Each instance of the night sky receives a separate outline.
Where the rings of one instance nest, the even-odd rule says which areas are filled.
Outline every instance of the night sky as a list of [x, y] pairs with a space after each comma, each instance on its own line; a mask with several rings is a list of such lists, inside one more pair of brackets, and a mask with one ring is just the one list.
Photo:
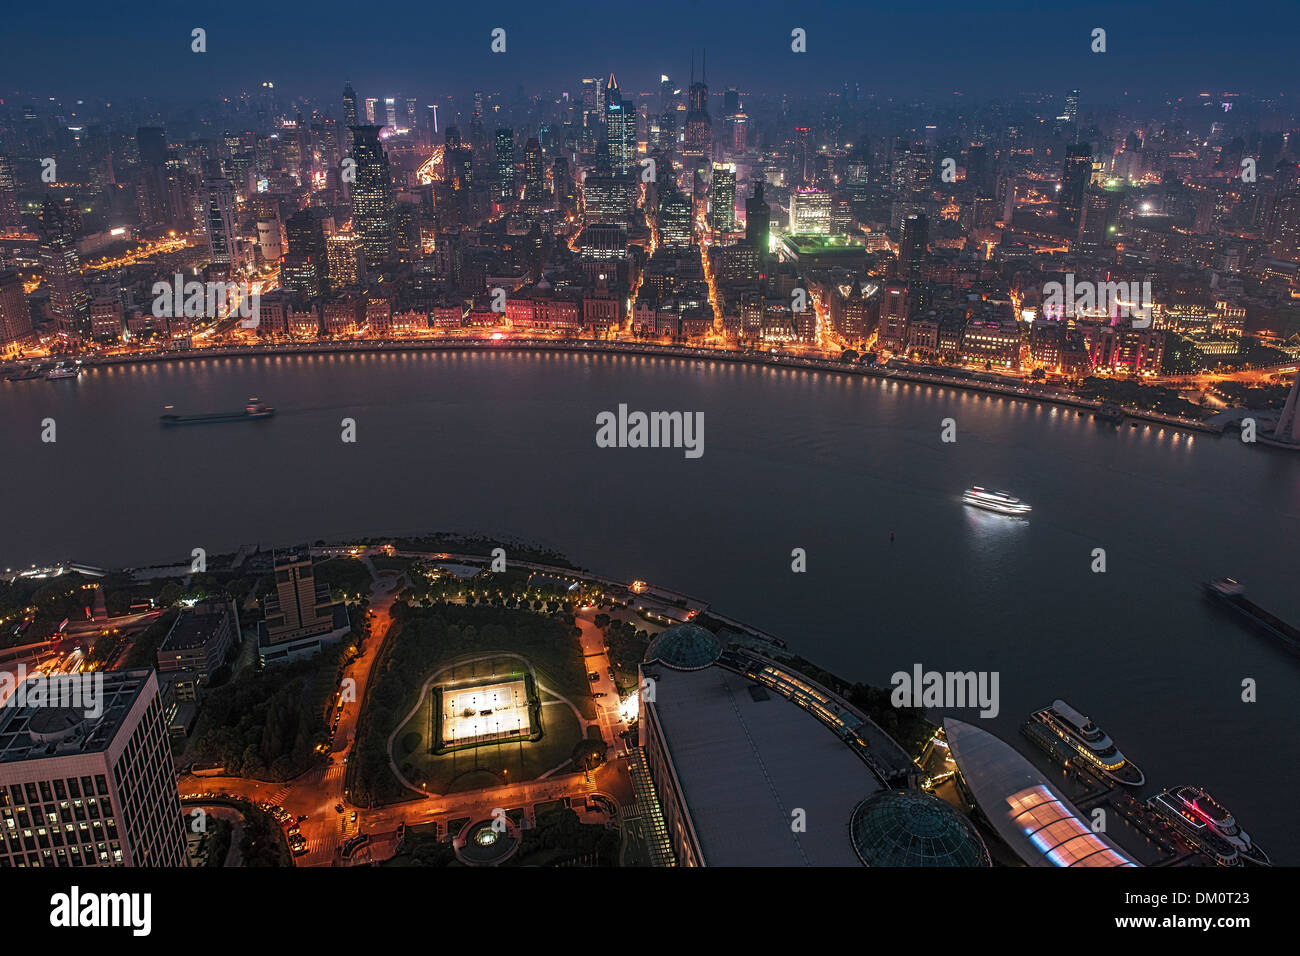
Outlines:
[[[661, 71], [688, 80], [691, 47], [709, 49], [709, 86], [798, 93], [839, 88], [846, 80], [889, 95], [964, 93], [977, 96], [1078, 87], [1094, 98], [1128, 92], [1143, 96], [1229, 90], [1266, 95], [1299, 90], [1293, 59], [1300, 23], [1300, 4], [1270, 0], [1242, 4], [1145, 0], [1140, 3], [1046, 3], [1017, 0], [967, 4], [924, 0], [910, 5], [861, 2], [753, 2], [502, 0], [487, 2], [281, 2], [128, 4], [66, 0], [55, 7], [13, 3], [5, 12], [0, 88], [10, 94], [102, 97], [147, 94], [176, 100], [234, 93], [270, 79], [287, 94], [336, 97], [347, 77], [362, 96], [389, 92], [430, 97], [478, 88], [505, 91], [574, 88], [578, 77], [616, 72], [625, 90], [652, 90]], [[790, 31], [797, 25], [808, 31], [808, 54], [790, 53]], [[490, 31], [505, 27], [509, 48], [503, 56], [489, 53]], [[207, 29], [208, 53], [190, 53], [190, 29]], [[1089, 51], [1093, 27], [1107, 28], [1107, 54]]]

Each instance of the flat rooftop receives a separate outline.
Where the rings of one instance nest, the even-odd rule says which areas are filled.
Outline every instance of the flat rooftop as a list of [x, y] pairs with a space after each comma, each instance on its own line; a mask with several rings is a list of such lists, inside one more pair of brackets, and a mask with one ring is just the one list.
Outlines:
[[172, 651], [193, 649], [201, 647], [214, 637], [229, 611], [228, 605], [216, 598], [198, 602], [191, 608], [181, 611], [160, 648], [160, 651]]
[[[856, 804], [883, 787], [868, 768], [835, 733], [805, 710], [777, 694], [717, 665], [694, 671], [679, 671], [647, 664], [645, 673], [656, 678], [655, 710], [707, 865], [721, 866], [860, 866], [848, 830]], [[798, 808], [806, 812], [806, 832], [792, 832], [792, 813]]]
[[[51, 689], [62, 679], [102, 678], [102, 688], [94, 688], [98, 701], [88, 700], [93, 684], [82, 684], [82, 697], [76, 708], [47, 706], [31, 703], [16, 707], [17, 693], [0, 710], [0, 764], [75, 754], [95, 753], [105, 750], [113, 740], [135, 702], [144, 689], [152, 671], [148, 668], [72, 675], [48, 675]], [[62, 740], [38, 744], [33, 741], [31, 734], [53, 734], [67, 730]], [[90, 704], [99, 713], [99, 717], [84, 717]], [[32, 676], [27, 683], [42, 678]]]

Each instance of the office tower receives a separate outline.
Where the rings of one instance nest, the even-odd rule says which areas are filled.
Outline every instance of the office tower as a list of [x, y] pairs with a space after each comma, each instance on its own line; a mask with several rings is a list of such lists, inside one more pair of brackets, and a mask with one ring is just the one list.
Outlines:
[[284, 247], [281, 224], [277, 217], [269, 219], [258, 219], [257, 223], [258, 241], [263, 261], [269, 263], [276, 263], [284, 254]]
[[1273, 257], [1287, 262], [1300, 263], [1300, 191], [1290, 190], [1279, 195], [1273, 200], [1267, 235], [1270, 242], [1269, 250]]
[[688, 108], [683, 142], [681, 152], [683, 156], [711, 160], [713, 151], [713, 138], [711, 118], [708, 111], [707, 56], [701, 81], [694, 82], [694, 64], [692, 59], [692, 80], [688, 92]]
[[711, 227], [716, 231], [729, 232], [734, 230], [736, 225], [735, 208], [736, 186], [736, 168], [734, 163], [715, 163], [712, 168], [712, 176], [709, 191], [709, 218]]
[[484, 108], [484, 92], [475, 90], [473, 94], [473, 108], [471, 122], [471, 130], [470, 147], [477, 153], [485, 147], [485, 135], [483, 122]]
[[797, 185], [809, 185], [812, 180], [812, 169], [810, 165], [810, 127], [796, 127], [794, 131], [794, 137], [792, 161], [792, 178]]
[[285, 289], [311, 302], [324, 295], [326, 288], [328, 258], [322, 226], [310, 210], [301, 210], [288, 219], [285, 225], [288, 250], [281, 267], [281, 281]]
[[662, 246], [668, 247], [683, 248], [692, 245], [694, 238], [694, 226], [693, 205], [691, 197], [679, 191], [670, 179], [659, 195], [658, 224], [659, 241]]
[[87, 333], [89, 297], [81, 271], [81, 265], [72, 228], [64, 214], [50, 198], [46, 198], [38, 218], [41, 240], [39, 256], [44, 281], [50, 291], [49, 309], [61, 333], [80, 335]]
[[396, 98], [387, 96], [384, 100], [384, 110], [386, 125], [389, 129], [396, 129], [398, 125], [397, 120], [397, 115]]
[[369, 97], [364, 100], [365, 106], [365, 114], [366, 124], [371, 125], [375, 125], [376, 121], [376, 111], [378, 103], [378, 98], [373, 97]]
[[965, 166], [967, 186], [979, 195], [990, 195], [990, 167], [988, 150], [986, 146], [976, 143], [968, 146]]
[[0, 352], [4, 352], [7, 346], [24, 338], [32, 329], [31, 316], [20, 275], [17, 270], [0, 271]]
[[334, 627], [335, 606], [330, 604], [329, 584], [317, 580], [313, 571], [311, 553], [305, 548], [277, 552], [273, 562], [276, 576], [276, 592], [265, 597], [265, 638], [260, 644], [283, 644], [328, 632]]
[[395, 202], [394, 217], [394, 258], [399, 263], [411, 265], [419, 258], [420, 246], [418, 219], [418, 198], [411, 194], [403, 193], [400, 201]]
[[556, 158], [552, 164], [552, 182], [556, 205], [561, 211], [572, 211], [576, 205], [576, 191], [572, 174], [568, 161], [564, 156]]
[[345, 126], [349, 128], [358, 125], [357, 102], [357, 97], [355, 92], [348, 81], [345, 85], [343, 93], [343, 116]]
[[188, 867], [183, 817], [176, 786], [176, 776], [155, 672], [148, 668], [79, 675], [103, 681], [95, 690], [95, 707], [76, 706], [75, 694], [64, 707], [27, 703], [0, 707], [0, 867], [78, 867], [91, 866]]
[[1058, 202], [1058, 218], [1064, 235], [1072, 237], [1080, 225], [1084, 197], [1091, 174], [1092, 166], [1091, 147], [1087, 144], [1077, 144], [1067, 148], [1064, 164], [1060, 194]]
[[530, 138], [526, 144], [524, 152], [524, 196], [525, 202], [536, 205], [541, 203], [545, 197], [545, 172], [544, 159], [541, 146], [537, 138]]
[[499, 197], [504, 200], [511, 200], [515, 198], [514, 186], [515, 178], [513, 130], [508, 128], [498, 128], [494, 133], [496, 170], [499, 187]]
[[236, 263], [237, 257], [235, 230], [235, 202], [233, 185], [228, 180], [209, 180], [204, 184], [203, 197], [203, 220], [208, 241], [209, 259], [212, 264], [230, 266]]
[[738, 91], [734, 88], [728, 88], [724, 95], [724, 106], [723, 113], [724, 117], [731, 118], [740, 112], [741, 109]]
[[830, 228], [832, 203], [830, 193], [814, 187], [801, 187], [790, 194], [789, 231], [793, 234], [829, 234]]
[[414, 132], [417, 127], [417, 118], [418, 114], [417, 103], [417, 99], [412, 97], [407, 97], [405, 100], [405, 120], [406, 128]]
[[901, 277], [907, 282], [916, 282], [920, 280], [927, 249], [928, 233], [928, 218], [923, 214], [913, 214], [906, 217], [903, 223], [900, 238], [899, 271]]
[[356, 179], [352, 189], [354, 231], [360, 236], [368, 267], [376, 268], [392, 257], [394, 245], [394, 197], [388, 160], [380, 140], [380, 127], [371, 124], [352, 128]]
[[1078, 121], [1079, 91], [1073, 89], [1066, 97], [1063, 118], [1069, 126], [1069, 133], [1073, 142], [1078, 142]]
[[1119, 190], [1101, 188], [1103, 189], [1089, 189], [1086, 193], [1080, 218], [1077, 248], [1082, 254], [1095, 254], [1104, 249], [1114, 246], [1114, 225], [1122, 196]]
[[17, 179], [12, 157], [0, 153], [0, 233], [21, 231], [21, 219], [17, 202]]
[[903, 197], [915, 192], [923, 190], [930, 184], [930, 174], [931, 166], [928, 153], [922, 144], [899, 139], [895, 141], [890, 172], [891, 185], [898, 196]]
[[756, 248], [763, 256], [769, 252], [771, 209], [764, 199], [764, 182], [759, 180], [754, 183], [753, 195], [746, 202], [746, 243]]
[[611, 73], [605, 92], [605, 131], [610, 169], [612, 173], [625, 174], [631, 171], [636, 159], [637, 142], [636, 129], [636, 116], [634, 104], [623, 101], [615, 76]]
[[329, 283], [331, 291], [336, 292], [347, 286], [357, 283], [361, 274], [361, 260], [363, 251], [358, 237], [350, 233], [337, 233], [326, 239]]
[[733, 155], [739, 156], [744, 153], [747, 148], [748, 116], [743, 112], [739, 112], [732, 119], [732, 135], [731, 148]]

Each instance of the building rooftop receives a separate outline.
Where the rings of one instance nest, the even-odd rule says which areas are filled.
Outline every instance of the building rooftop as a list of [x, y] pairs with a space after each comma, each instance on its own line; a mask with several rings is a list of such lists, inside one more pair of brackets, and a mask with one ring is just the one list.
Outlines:
[[964, 722], [947, 717], [943, 723], [951, 754], [970, 793], [999, 836], [1030, 866], [1046, 867], [1051, 866], [1134, 866], [1138, 865], [1103, 834], [1093, 832], [1087, 820], [1029, 761], [999, 737]]
[[864, 865], [880, 867], [991, 867], [989, 852], [974, 825], [958, 810], [938, 797], [918, 790], [894, 790], [877, 793], [863, 801], [854, 812], [850, 828], [854, 847]]
[[[644, 673], [656, 679], [654, 714], [662, 730], [704, 859], [711, 866], [856, 866], [860, 863], [848, 835], [854, 809], [865, 797], [882, 789], [878, 780], [849, 747], [808, 712], [721, 666], [683, 672], [646, 664]], [[795, 811], [803, 810], [807, 828], [797, 833], [792, 825]]]
[[198, 602], [191, 608], [181, 611], [160, 648], [160, 652], [186, 650], [202, 647], [215, 636], [223, 621], [229, 613], [229, 607], [222, 599], [211, 598]]
[[722, 649], [714, 634], [703, 627], [683, 622], [668, 628], [655, 638], [646, 651], [645, 661], [650, 662], [658, 661], [676, 670], [692, 670], [707, 667], [717, 661]]
[[[138, 697], [143, 691], [152, 672], [149, 668], [68, 675], [38, 675], [28, 678], [0, 710], [0, 763], [5, 763], [103, 751], [110, 745]], [[34, 682], [46, 679], [47, 696], [57, 694], [61, 703], [72, 702], [76, 706], [53, 706], [37, 697]], [[18, 697], [21, 691], [28, 701]]]

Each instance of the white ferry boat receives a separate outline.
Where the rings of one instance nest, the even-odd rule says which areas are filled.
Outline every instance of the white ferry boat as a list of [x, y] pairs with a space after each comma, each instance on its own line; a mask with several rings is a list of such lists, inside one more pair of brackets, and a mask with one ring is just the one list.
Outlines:
[[1003, 515], [1014, 516], [1026, 516], [1033, 510], [1029, 504], [1005, 492], [999, 491], [989, 491], [979, 486], [974, 486], [963, 493], [963, 500], [966, 504]]
[[1180, 815], [1186, 828], [1194, 830], [1201, 827], [1207, 828], [1232, 847], [1243, 860], [1259, 865], [1270, 865], [1269, 857], [1236, 822], [1234, 816], [1202, 788], [1194, 786], [1183, 786], [1163, 791], [1157, 798], [1164, 806]]
[[1139, 787], [1145, 783], [1145, 776], [1116, 746], [1112, 740], [1088, 717], [1080, 713], [1062, 700], [1058, 699], [1050, 707], [1033, 714], [1031, 719], [1042, 723], [1082, 758], [1087, 766], [1120, 784]]

